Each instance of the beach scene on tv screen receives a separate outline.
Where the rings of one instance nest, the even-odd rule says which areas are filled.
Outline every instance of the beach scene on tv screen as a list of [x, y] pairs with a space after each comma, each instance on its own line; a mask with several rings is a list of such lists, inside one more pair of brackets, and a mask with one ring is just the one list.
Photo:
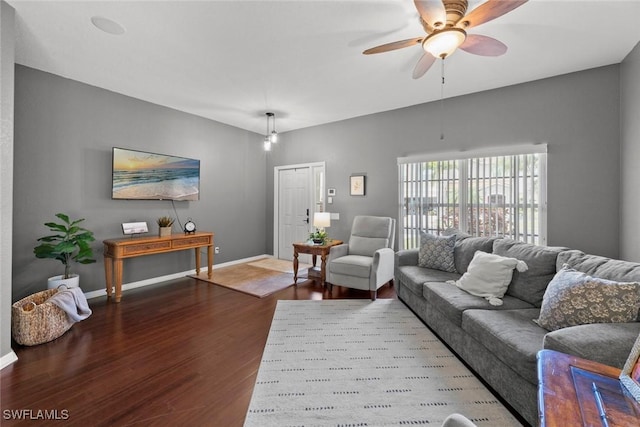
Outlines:
[[166, 155], [114, 148], [113, 153], [113, 179], [112, 198], [117, 199], [145, 199], [156, 200], [160, 199], [193, 201], [199, 199], [199, 160]]

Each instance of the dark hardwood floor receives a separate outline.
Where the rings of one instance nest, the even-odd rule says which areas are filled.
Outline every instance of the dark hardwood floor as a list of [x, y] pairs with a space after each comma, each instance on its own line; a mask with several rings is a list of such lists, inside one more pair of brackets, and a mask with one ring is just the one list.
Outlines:
[[[74, 325], [65, 335], [49, 343], [32, 347], [13, 346], [19, 360], [1, 371], [0, 405], [2, 412], [1, 425], [146, 426], [242, 426], [247, 410], [277, 299], [369, 298], [368, 293], [334, 286], [331, 295], [318, 284], [311, 281], [302, 282], [262, 299], [189, 278], [184, 278], [125, 292], [121, 303], [115, 304], [104, 297], [89, 300], [94, 315]], [[396, 298], [393, 288], [387, 285], [378, 290], [378, 298]], [[58, 417], [59, 421], [9, 419], [18, 414], [34, 418], [41, 416]]]

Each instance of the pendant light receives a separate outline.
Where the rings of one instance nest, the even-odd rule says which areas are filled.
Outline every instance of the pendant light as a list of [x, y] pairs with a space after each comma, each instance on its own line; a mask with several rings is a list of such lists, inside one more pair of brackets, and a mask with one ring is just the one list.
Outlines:
[[[271, 112], [266, 112], [265, 114], [267, 118], [266, 134], [264, 138], [263, 145], [265, 151], [271, 151], [272, 145], [278, 142], [278, 134], [275, 128], [275, 113]], [[273, 121], [273, 129], [270, 125], [271, 121]]]
[[267, 113], [268, 117], [272, 117], [271, 118], [273, 122], [273, 129], [269, 135], [270, 141], [274, 144], [278, 142], [278, 134], [276, 130], [275, 119], [275, 113], [270, 112], [272, 113]]

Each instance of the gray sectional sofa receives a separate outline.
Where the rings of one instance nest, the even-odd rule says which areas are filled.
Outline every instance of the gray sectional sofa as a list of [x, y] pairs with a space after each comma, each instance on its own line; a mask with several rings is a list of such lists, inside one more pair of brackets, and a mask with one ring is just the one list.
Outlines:
[[[537, 246], [506, 239], [482, 237], [463, 237], [456, 240], [454, 250], [455, 273], [418, 266], [418, 249], [398, 251], [395, 257], [395, 284], [398, 297], [404, 302], [487, 383], [531, 425], [537, 425], [537, 379], [536, 356], [539, 350], [551, 349], [622, 368], [640, 331], [640, 322], [614, 323], [594, 323], [567, 327], [550, 332], [533, 321], [538, 318], [546, 288], [557, 272], [565, 265], [594, 277], [623, 282], [640, 282], [640, 264], [601, 257], [566, 248]], [[469, 294], [448, 281], [458, 280], [467, 269], [476, 251], [492, 253], [525, 261], [529, 267], [527, 272], [515, 272], [500, 306], [491, 305], [487, 299]]]

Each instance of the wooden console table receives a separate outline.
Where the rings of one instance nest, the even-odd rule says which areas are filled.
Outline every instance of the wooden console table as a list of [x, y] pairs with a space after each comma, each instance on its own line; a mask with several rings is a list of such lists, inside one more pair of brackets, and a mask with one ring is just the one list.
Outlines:
[[294, 284], [297, 284], [297, 276], [299, 263], [298, 259], [299, 253], [311, 254], [312, 258], [313, 268], [315, 268], [317, 259], [317, 255], [321, 255], [321, 262], [320, 275], [321, 283], [324, 287], [326, 278], [326, 260], [331, 247], [344, 243], [340, 240], [330, 240], [323, 245], [310, 244], [306, 243], [293, 243], [294, 252], [293, 256], [294, 280]]
[[551, 350], [543, 350], [538, 353], [538, 372], [539, 388], [538, 392], [539, 422], [540, 427], [559, 427], [572, 426], [635, 427], [640, 426], [640, 404], [627, 394], [619, 380], [620, 369]]
[[208, 278], [212, 278], [213, 252], [213, 232], [197, 232], [192, 234], [180, 233], [165, 237], [130, 237], [104, 240], [104, 260], [106, 283], [106, 291], [109, 299], [112, 295], [112, 289], [115, 285], [115, 302], [120, 302], [122, 290], [123, 259], [190, 249], [195, 249], [196, 274], [200, 273], [200, 248], [207, 247]]

